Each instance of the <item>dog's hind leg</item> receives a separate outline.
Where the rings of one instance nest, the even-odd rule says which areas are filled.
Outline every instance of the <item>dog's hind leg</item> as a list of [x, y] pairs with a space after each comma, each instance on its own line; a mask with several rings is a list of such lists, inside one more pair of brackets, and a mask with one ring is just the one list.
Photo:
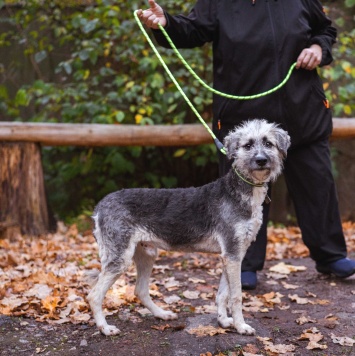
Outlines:
[[219, 325], [224, 328], [234, 327], [233, 320], [233, 318], [227, 316], [227, 310], [229, 299], [229, 289], [228, 282], [225, 275], [225, 272], [223, 272], [221, 278], [220, 282], [216, 299], [218, 320]]
[[143, 243], [138, 243], [133, 259], [136, 265], [137, 271], [137, 280], [135, 290], [135, 294], [140, 300], [143, 305], [148, 309], [149, 309], [154, 316], [161, 319], [166, 320], [176, 319], [177, 315], [173, 312], [164, 310], [156, 305], [152, 300], [149, 294], [149, 279], [153, 268], [154, 262], [157, 256], [157, 249], [153, 246]]
[[120, 331], [116, 326], [107, 324], [105, 317], [103, 313], [102, 306], [104, 298], [108, 290], [114, 283], [121, 273], [117, 271], [118, 272], [102, 270], [98, 278], [97, 282], [87, 297], [97, 326], [102, 333], [106, 335], [117, 335]]

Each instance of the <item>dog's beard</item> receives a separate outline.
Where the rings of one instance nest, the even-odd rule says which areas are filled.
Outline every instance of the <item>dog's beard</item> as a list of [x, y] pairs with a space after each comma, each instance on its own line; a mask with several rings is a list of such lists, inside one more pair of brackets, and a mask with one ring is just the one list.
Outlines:
[[270, 169], [264, 169], [262, 170], [253, 170], [251, 174], [253, 178], [260, 182], [265, 182], [269, 180], [270, 176]]

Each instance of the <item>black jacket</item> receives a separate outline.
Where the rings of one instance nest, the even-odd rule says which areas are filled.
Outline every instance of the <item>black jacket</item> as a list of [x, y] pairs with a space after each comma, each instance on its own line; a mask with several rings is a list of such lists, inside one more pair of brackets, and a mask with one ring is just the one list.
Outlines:
[[[323, 55], [321, 66], [332, 62], [331, 48], [336, 38], [336, 30], [324, 13], [322, 6], [318, 0], [256, 0], [253, 6], [251, 0], [198, 0], [195, 6], [187, 16], [182, 15], [172, 16], [166, 12], [167, 22], [166, 30], [178, 48], [190, 48], [201, 46], [207, 42], [213, 42], [213, 68], [214, 88], [220, 91], [236, 95], [252, 95], [268, 90], [279, 84], [286, 75], [291, 64], [295, 62], [303, 49], [316, 42], [322, 47]], [[294, 71], [286, 86], [274, 93], [262, 98], [245, 101], [234, 100], [214, 95], [213, 112], [214, 117], [213, 124], [214, 130], [221, 140], [232, 127], [244, 120], [252, 118], [265, 118], [270, 121], [280, 123], [290, 134], [293, 147], [330, 136], [332, 128], [331, 112], [325, 103], [326, 99], [321, 82], [316, 70], [311, 71], [300, 69]], [[157, 29], [154, 34], [159, 44], [169, 47], [161, 32]], [[216, 123], [220, 121], [220, 130]]]

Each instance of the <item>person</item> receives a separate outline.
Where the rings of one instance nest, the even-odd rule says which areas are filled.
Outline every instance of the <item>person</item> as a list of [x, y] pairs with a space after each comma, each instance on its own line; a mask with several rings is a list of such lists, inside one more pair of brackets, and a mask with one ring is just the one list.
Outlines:
[[[213, 130], [221, 143], [230, 130], [245, 120], [253, 118], [265, 118], [269, 121], [277, 123], [288, 132], [291, 138], [291, 147], [284, 165], [284, 175], [287, 187], [294, 205], [303, 240], [319, 272], [345, 278], [355, 273], [355, 261], [347, 258], [347, 250], [340, 218], [335, 183], [332, 175], [329, 143], [328, 139], [332, 131], [332, 115], [316, 67], [327, 65], [332, 62], [332, 46], [336, 40], [336, 32], [318, 0], [198, 0], [188, 15], [171, 15], [153, 0], [149, 0], [149, 9], [138, 11], [138, 16], [143, 23], [151, 28], [158, 43], [165, 47], [171, 47], [158, 28], [158, 23], [162, 25], [178, 48], [194, 48], [212, 41], [213, 51], [213, 76], [214, 88], [222, 92], [234, 95], [252, 95], [266, 91], [280, 83], [293, 63], [297, 62], [296, 69], [285, 86], [272, 94], [253, 100], [235, 100], [216, 95], [213, 98]], [[257, 284], [257, 272], [263, 268], [266, 252], [269, 205], [264, 203], [263, 223], [256, 240], [249, 248], [242, 264], [242, 285], [244, 289], [255, 289]], [[223, 154], [219, 154], [219, 171], [222, 176], [230, 169], [231, 164]]]

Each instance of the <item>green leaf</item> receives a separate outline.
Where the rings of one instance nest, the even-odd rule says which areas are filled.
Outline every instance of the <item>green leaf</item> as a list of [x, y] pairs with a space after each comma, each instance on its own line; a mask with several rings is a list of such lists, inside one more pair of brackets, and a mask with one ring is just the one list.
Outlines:
[[63, 62], [63, 66], [65, 70], [65, 71], [69, 76], [72, 72], [72, 67], [70, 62]]
[[29, 102], [29, 98], [26, 90], [24, 89], [19, 89], [16, 94], [15, 99], [15, 105], [18, 106], [27, 106]]
[[80, 51], [79, 54], [79, 58], [84, 61], [88, 59], [90, 54], [88, 50], [86, 49], [84, 49]]
[[118, 111], [115, 115], [115, 119], [116, 121], [121, 123], [124, 119], [125, 117], [125, 113], [121, 111]]
[[7, 99], [8, 99], [8, 93], [7, 89], [4, 85], [0, 85], [0, 98]]
[[36, 63], [40, 63], [41, 62], [46, 58], [47, 58], [47, 51], [45, 50], [41, 50], [43, 51], [37, 52], [34, 56], [34, 60], [35, 58]]
[[355, 0], [345, 0], [345, 4], [347, 7], [351, 7], [355, 6]]
[[86, 22], [82, 27], [82, 31], [87, 34], [88, 33], [92, 31], [96, 28], [96, 24], [97, 24], [99, 20], [98, 19], [94, 19], [94, 20]]

